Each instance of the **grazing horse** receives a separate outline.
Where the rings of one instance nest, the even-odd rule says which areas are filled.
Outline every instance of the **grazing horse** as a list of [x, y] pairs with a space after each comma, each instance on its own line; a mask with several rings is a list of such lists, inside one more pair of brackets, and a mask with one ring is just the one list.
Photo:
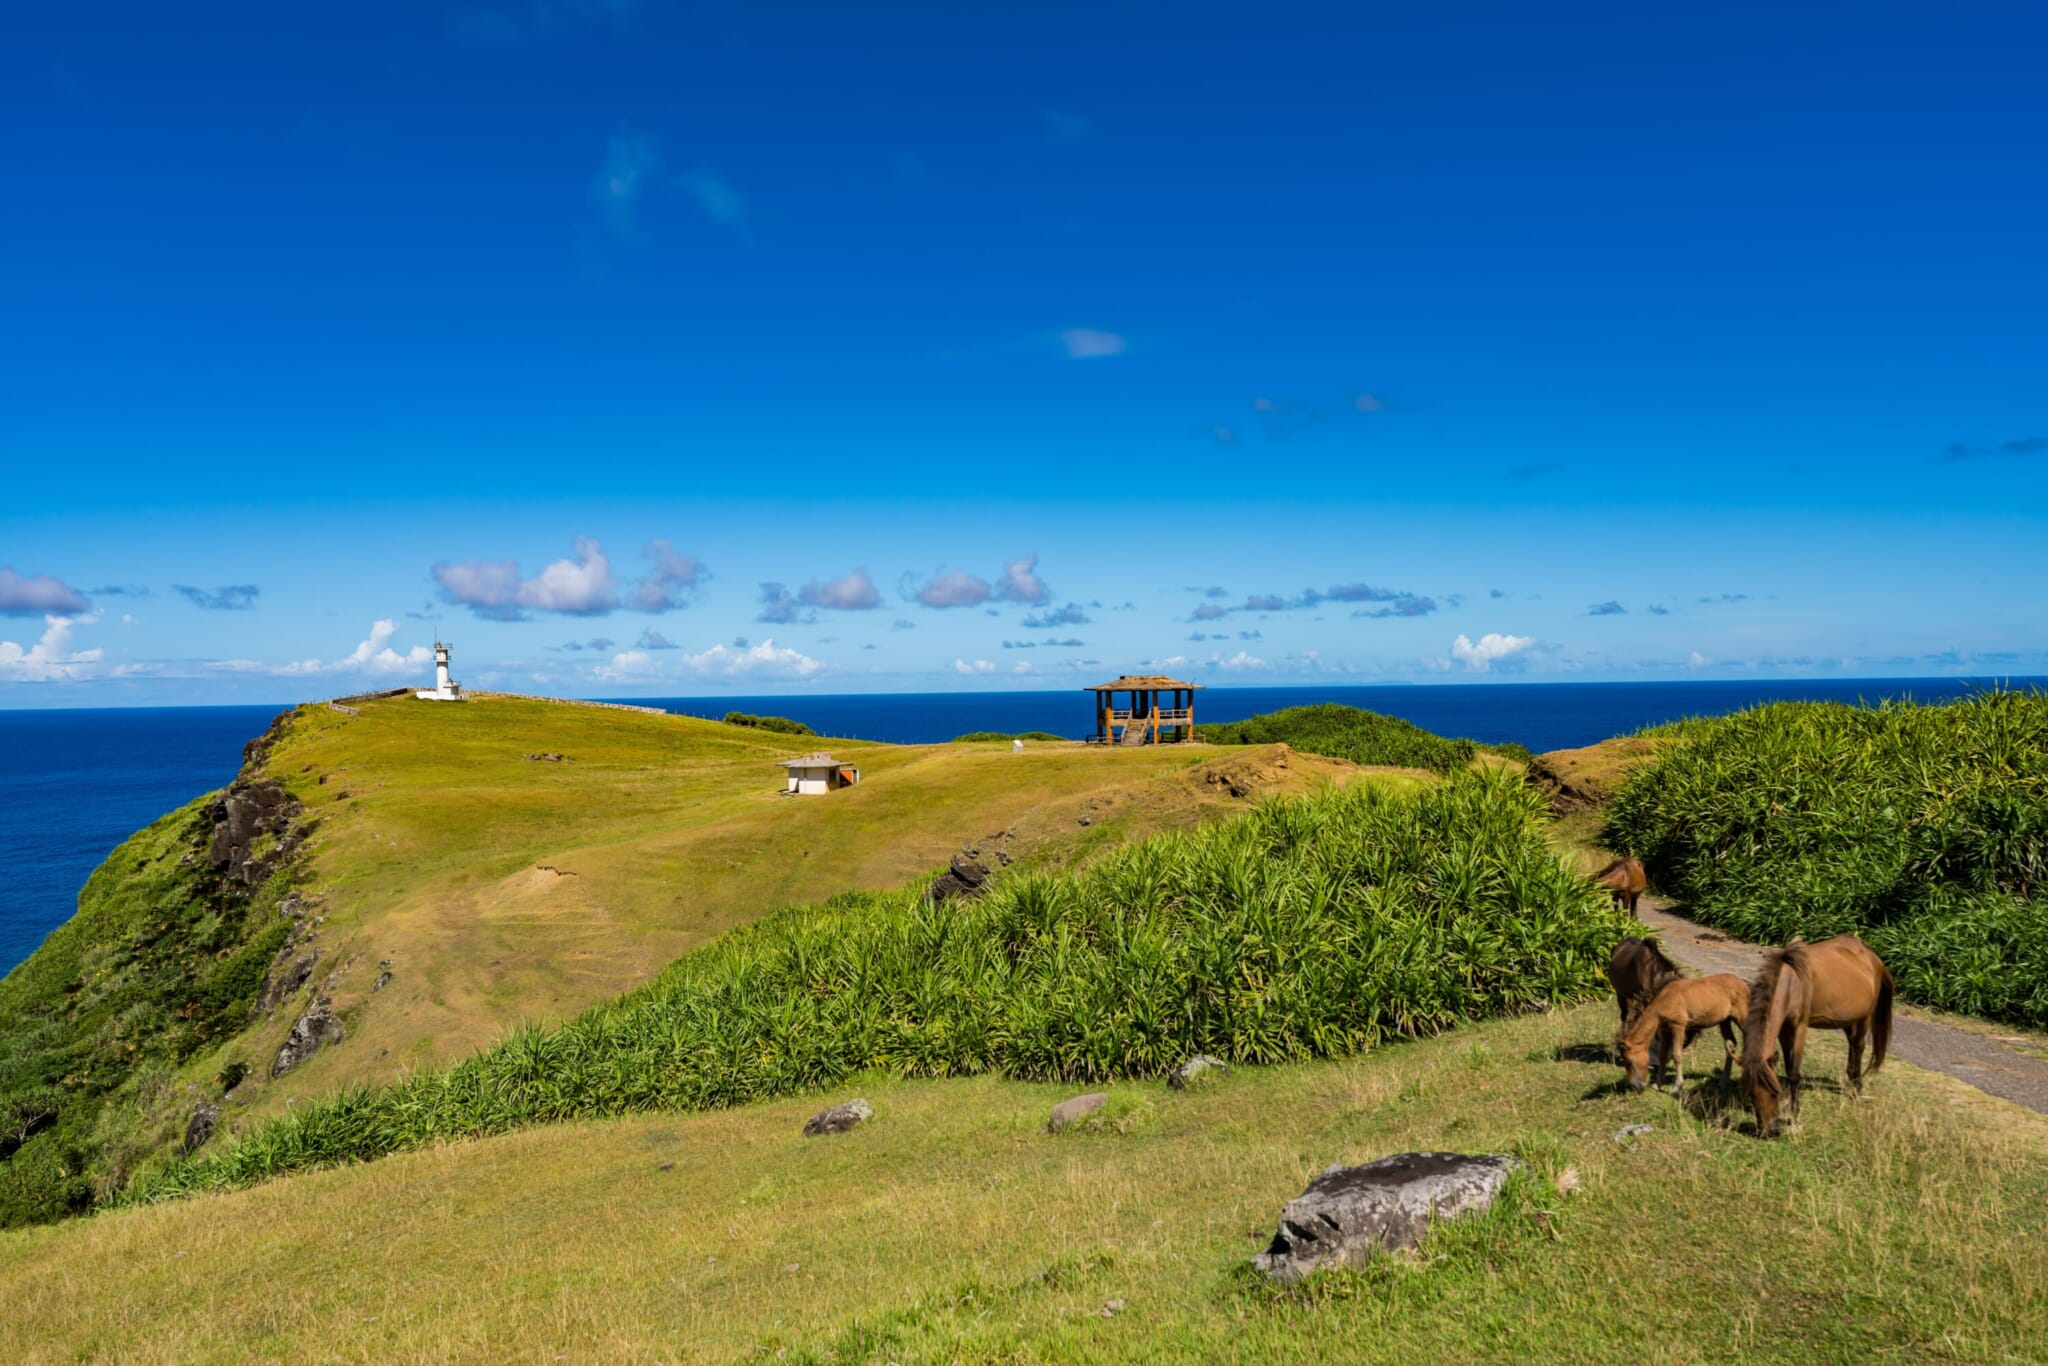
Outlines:
[[[1787, 1113], [1797, 1117], [1803, 1054], [1808, 1028], [1842, 1029], [1848, 1038], [1848, 1085], [1853, 1096], [1861, 1093], [1865, 1040], [1873, 1044], [1872, 1072], [1883, 1065], [1891, 1033], [1894, 979], [1880, 958], [1854, 935], [1842, 935], [1813, 945], [1796, 940], [1769, 955], [1752, 988], [1742, 1056], [1742, 1085], [1757, 1119], [1759, 1137], [1778, 1134], [1780, 1094], [1785, 1096]], [[1778, 1047], [1785, 1055], [1785, 1081], [1782, 1089], [1773, 1064]]]
[[1609, 891], [1616, 906], [1625, 906], [1631, 915], [1635, 914], [1639, 898], [1647, 889], [1647, 877], [1642, 862], [1632, 857], [1617, 857], [1592, 877], [1594, 884]]
[[1639, 1092], [1668, 1057], [1674, 1068], [1673, 1095], [1682, 1093], [1682, 1054], [1701, 1031], [1718, 1025], [1724, 1045], [1723, 1077], [1728, 1075], [1737, 1056], [1735, 1024], [1748, 1018], [1751, 988], [1736, 975], [1722, 974], [1700, 978], [1679, 978], [1666, 983], [1620, 1037], [1617, 1048], [1626, 1071], [1626, 1085]]
[[1620, 1036], [1665, 983], [1680, 977], [1680, 969], [1654, 942], [1641, 938], [1628, 938], [1621, 941], [1612, 953], [1607, 974], [1615, 993], [1620, 1014], [1620, 1025], [1617, 1035], [1617, 1052]]

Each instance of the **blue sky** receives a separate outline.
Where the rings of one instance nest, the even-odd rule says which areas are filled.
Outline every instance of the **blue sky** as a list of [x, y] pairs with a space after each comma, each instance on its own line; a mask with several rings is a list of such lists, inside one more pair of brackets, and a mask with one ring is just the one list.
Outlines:
[[0, 58], [0, 312], [0, 707], [290, 699], [413, 680], [438, 628], [467, 683], [590, 695], [1059, 686], [1149, 664], [1219, 683], [2048, 672], [2048, 267], [2044, 267], [2047, 17], [2038, 6], [1914, 7], [1387, 6], [1226, 8], [748, 6], [722, 15], [644, 0], [522, 0], [515, 4], [39, 8], [13, 17]]

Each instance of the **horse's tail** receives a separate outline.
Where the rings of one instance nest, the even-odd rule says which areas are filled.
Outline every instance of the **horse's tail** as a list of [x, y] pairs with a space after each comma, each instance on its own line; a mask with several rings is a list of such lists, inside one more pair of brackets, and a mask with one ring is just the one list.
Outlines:
[[1873, 1016], [1873, 1060], [1869, 1071], [1874, 1072], [1884, 1063], [1891, 1034], [1895, 988], [1894, 978], [1882, 961], [1878, 960], [1878, 971], [1880, 979], [1878, 997]]

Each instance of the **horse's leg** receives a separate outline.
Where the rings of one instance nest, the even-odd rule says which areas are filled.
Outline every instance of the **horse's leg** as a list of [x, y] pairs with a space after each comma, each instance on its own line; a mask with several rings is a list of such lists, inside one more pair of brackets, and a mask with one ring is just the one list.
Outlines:
[[1861, 1092], [1864, 1048], [1869, 1029], [1869, 1020], [1856, 1021], [1845, 1029], [1848, 1042], [1848, 1065], [1847, 1076], [1850, 1093], [1853, 1098], [1860, 1098]]
[[1637, 905], [1640, 894], [1634, 891], [1630, 891], [1625, 894], [1628, 913], [1634, 917], [1637, 913]]
[[1781, 1046], [1785, 1054], [1788, 1105], [1787, 1110], [1789, 1116], [1796, 1121], [1799, 1109], [1803, 1053], [1807, 1030], [1805, 1024], [1788, 1021], [1781, 1031]]
[[1732, 1075], [1732, 1068], [1738, 1056], [1738, 1050], [1735, 1040], [1735, 1030], [1731, 1018], [1724, 1018], [1718, 1026], [1724, 1045], [1724, 1062], [1723, 1075], [1725, 1079]]
[[1674, 1023], [1672, 1027], [1674, 1035], [1673, 1043], [1674, 1073], [1673, 1096], [1682, 1098], [1683, 1086], [1682, 1060], [1685, 1048], [1690, 1041], [1692, 1031], [1684, 1026]]

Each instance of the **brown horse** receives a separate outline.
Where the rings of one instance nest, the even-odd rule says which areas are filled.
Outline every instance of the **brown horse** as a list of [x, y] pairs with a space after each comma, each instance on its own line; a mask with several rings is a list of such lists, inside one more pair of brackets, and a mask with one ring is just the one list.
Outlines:
[[[1770, 954], [1752, 988], [1742, 1056], [1742, 1086], [1757, 1117], [1759, 1136], [1770, 1137], [1778, 1133], [1780, 1096], [1785, 1095], [1787, 1113], [1797, 1117], [1803, 1055], [1808, 1028], [1843, 1029], [1849, 1048], [1847, 1075], [1851, 1095], [1861, 1095], [1863, 1050], [1867, 1039], [1874, 1045], [1872, 1072], [1884, 1062], [1891, 1033], [1894, 979], [1880, 958], [1854, 935], [1842, 935], [1810, 946], [1798, 940]], [[1785, 1082], [1782, 1088], [1773, 1064], [1777, 1048], [1785, 1054]]]
[[1617, 1035], [1617, 1051], [1620, 1037], [1664, 984], [1680, 977], [1680, 969], [1654, 942], [1641, 938], [1626, 938], [1613, 949], [1607, 974], [1615, 993], [1620, 1014], [1620, 1025]]
[[1682, 1093], [1682, 1054], [1704, 1029], [1718, 1026], [1724, 1045], [1723, 1075], [1727, 1076], [1737, 1056], [1735, 1024], [1748, 1018], [1751, 988], [1737, 976], [1722, 974], [1700, 978], [1679, 978], [1666, 983], [1620, 1037], [1617, 1048], [1626, 1071], [1626, 1085], [1639, 1092], [1668, 1057], [1674, 1065], [1673, 1095]]
[[1639, 859], [1624, 856], [1616, 858], [1592, 877], [1594, 884], [1608, 890], [1616, 906], [1625, 906], [1631, 915], [1635, 914], [1639, 898], [1647, 889], [1647, 875]]

